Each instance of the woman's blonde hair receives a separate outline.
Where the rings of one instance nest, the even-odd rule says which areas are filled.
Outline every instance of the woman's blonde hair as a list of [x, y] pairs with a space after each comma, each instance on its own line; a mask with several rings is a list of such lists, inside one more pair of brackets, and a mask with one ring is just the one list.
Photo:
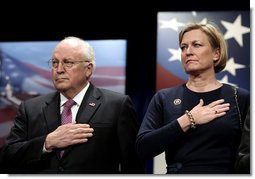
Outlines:
[[215, 73], [217, 73], [221, 71], [225, 68], [228, 58], [228, 55], [227, 44], [224, 38], [222, 33], [219, 29], [215, 24], [211, 23], [203, 24], [191, 23], [189, 24], [183, 28], [179, 34], [179, 45], [181, 45], [181, 42], [185, 33], [190, 31], [198, 29], [205, 33], [208, 38], [208, 40], [210, 44], [213, 49], [219, 49], [220, 55], [219, 60], [214, 63], [214, 67]]

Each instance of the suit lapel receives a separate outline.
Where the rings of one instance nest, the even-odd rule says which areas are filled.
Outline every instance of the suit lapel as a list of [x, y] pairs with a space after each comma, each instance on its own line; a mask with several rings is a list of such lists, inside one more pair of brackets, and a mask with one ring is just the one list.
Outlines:
[[[53, 131], [62, 124], [61, 123], [60, 117], [61, 119], [60, 112], [60, 96], [58, 92], [56, 92], [51, 96], [47, 98], [46, 97], [45, 106], [43, 109], [43, 112], [45, 120], [47, 125], [48, 133], [52, 132]], [[60, 154], [58, 149], [56, 150], [54, 150], [56, 155], [58, 159], [61, 159]]]
[[46, 104], [43, 110], [49, 133], [53, 131], [59, 126], [61, 125], [60, 118], [60, 96], [58, 92], [54, 93], [52, 97], [47, 98], [45, 102]]
[[[85, 124], [89, 123], [93, 115], [97, 110], [101, 104], [101, 99], [100, 101], [101, 94], [91, 83], [90, 86], [83, 99], [80, 107], [77, 114], [76, 119], [76, 123], [80, 123]], [[69, 146], [65, 151], [63, 157], [67, 154], [69, 153], [73, 146]]]
[[90, 86], [82, 102], [78, 112], [77, 114], [76, 121], [78, 123], [89, 123], [93, 115], [97, 110], [101, 104], [101, 99], [100, 101], [101, 94], [91, 83]]

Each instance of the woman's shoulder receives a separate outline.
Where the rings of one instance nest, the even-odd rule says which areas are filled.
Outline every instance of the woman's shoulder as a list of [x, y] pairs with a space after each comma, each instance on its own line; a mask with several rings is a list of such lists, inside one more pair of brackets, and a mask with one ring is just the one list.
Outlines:
[[155, 94], [157, 94], [166, 95], [170, 93], [171, 94], [177, 93], [181, 92], [184, 88], [184, 85], [186, 84], [182, 84], [172, 87], [161, 89]]
[[[242, 108], [246, 110], [247, 110], [247, 109], [250, 105], [250, 92], [246, 89], [242, 88], [227, 84], [224, 84], [224, 87], [228, 89], [224, 92], [227, 94], [231, 94], [231, 92], [240, 106]], [[232, 92], [230, 91], [227, 90], [232, 90]], [[231, 88], [233, 89], [230, 89]]]
[[154, 95], [154, 100], [155, 98], [157, 99], [161, 99], [163, 100], [167, 98], [167, 99], [178, 98], [182, 98], [184, 92], [185, 84], [181, 84], [173, 87], [161, 89], [155, 93], [157, 94]]
[[244, 97], [249, 97], [250, 96], [250, 92], [246, 89], [245, 88], [237, 87], [233, 85], [227, 84], [226, 85], [224, 82], [223, 87], [229, 90], [233, 90], [236, 91], [237, 94]]

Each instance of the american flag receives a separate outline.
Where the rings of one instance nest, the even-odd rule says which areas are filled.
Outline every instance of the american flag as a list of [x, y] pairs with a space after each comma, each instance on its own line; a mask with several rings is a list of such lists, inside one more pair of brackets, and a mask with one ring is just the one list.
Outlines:
[[190, 22], [202, 23], [213, 22], [220, 28], [228, 45], [229, 58], [225, 69], [217, 75], [217, 79], [222, 82], [231, 84], [250, 90], [250, 11], [235, 11], [199, 12], [193, 11], [191, 12], [162, 12], [158, 13], [158, 22], [157, 55], [157, 90], [166, 87], [170, 87], [183, 82], [187, 80], [187, 75], [183, 70], [180, 61], [180, 53], [181, 53], [178, 42], [178, 34], [183, 26]]
[[[53, 41], [49, 42], [1, 42], [0, 45], [0, 146], [1, 148], [9, 132], [14, 120], [18, 106], [22, 101], [33, 97], [51, 92], [55, 90], [51, 80], [51, 72], [47, 63], [50, 58], [55, 46], [59, 42]], [[121, 93], [125, 93], [125, 86], [126, 46], [126, 40], [97, 40], [93, 41], [88, 41], [95, 50], [97, 68], [91, 78], [91, 82], [96, 86], [112, 90]]]
[[[157, 90], [178, 85], [187, 81], [188, 77], [184, 71], [181, 64], [181, 52], [179, 45], [178, 34], [182, 27], [191, 22], [200, 23], [205, 23], [212, 22], [220, 28], [228, 45], [228, 60], [225, 69], [216, 76], [219, 81], [230, 84], [250, 90], [250, 11], [211, 11], [207, 12], [199, 11], [200, 12], [192, 11], [188, 12], [158, 12], [157, 41], [157, 69], [156, 88]], [[154, 173], [165, 173], [163, 169], [165, 168], [164, 159], [164, 153], [154, 159]], [[158, 164], [161, 167], [157, 167]]]

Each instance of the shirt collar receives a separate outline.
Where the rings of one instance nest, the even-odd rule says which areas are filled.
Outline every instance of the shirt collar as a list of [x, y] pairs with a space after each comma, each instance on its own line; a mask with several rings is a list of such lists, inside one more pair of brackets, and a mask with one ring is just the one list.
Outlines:
[[[73, 99], [76, 103], [76, 105], [80, 106], [85, 95], [90, 85], [90, 82], [88, 82], [88, 84], [76, 95]], [[64, 105], [67, 100], [68, 102], [68, 100], [65, 96], [60, 93], [60, 106], [63, 106]]]

